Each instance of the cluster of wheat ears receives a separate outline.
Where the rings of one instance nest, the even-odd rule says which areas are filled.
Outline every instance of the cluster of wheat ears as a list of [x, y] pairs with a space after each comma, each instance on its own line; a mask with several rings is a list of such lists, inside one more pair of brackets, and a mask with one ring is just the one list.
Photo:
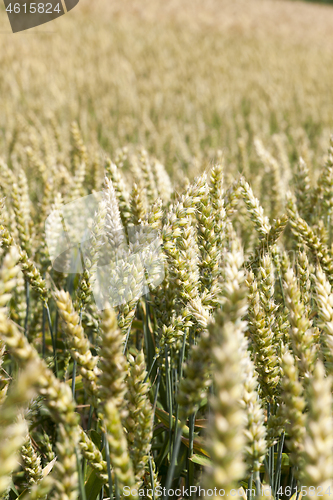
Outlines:
[[[175, 191], [163, 165], [141, 150], [129, 159], [127, 149], [120, 150], [114, 162], [94, 163], [95, 172], [106, 170], [102, 185], [103, 197], [91, 228], [91, 245], [83, 274], [74, 275], [54, 271], [45, 241], [44, 217], [64, 202], [76, 199], [85, 192], [86, 165], [92, 164], [76, 123], [72, 124], [71, 134], [73, 175], [66, 168], [43, 172], [44, 196], [33, 218], [26, 173], [20, 168], [16, 179], [5, 161], [0, 165], [3, 199], [1, 210], [0, 334], [1, 340], [0, 489], [5, 498], [50, 498], [69, 499], [120, 498], [142, 496], [154, 499], [157, 488], [202, 485], [227, 491], [238, 487], [238, 497], [266, 495], [263, 485], [269, 485], [271, 498], [306, 487], [328, 499], [332, 490], [333, 452], [332, 388], [333, 384], [333, 263], [331, 226], [333, 167], [333, 142], [316, 185], [311, 185], [305, 162], [301, 159], [295, 172], [294, 192], [288, 192], [283, 202], [279, 188], [277, 162], [257, 138], [254, 144], [271, 180], [271, 210], [269, 218], [243, 176], [224, 182], [223, 157], [219, 157], [213, 167]], [[130, 226], [147, 226], [159, 231], [165, 274], [163, 282], [139, 298], [135, 292], [137, 270], [134, 262], [119, 278], [120, 289], [124, 281], [133, 280], [132, 293], [119, 307], [107, 307], [99, 314], [92, 295], [92, 281], [105, 236], [112, 240], [115, 249], [124, 242], [114, 234]], [[121, 170], [127, 161], [135, 181], [129, 190]]]

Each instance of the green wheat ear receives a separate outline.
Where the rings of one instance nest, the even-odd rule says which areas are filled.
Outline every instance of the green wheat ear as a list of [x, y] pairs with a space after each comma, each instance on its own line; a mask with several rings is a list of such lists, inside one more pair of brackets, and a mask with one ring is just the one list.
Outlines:
[[333, 457], [332, 453], [333, 439], [332, 396], [331, 389], [332, 385], [332, 381], [330, 377], [325, 377], [325, 371], [322, 362], [318, 361], [315, 367], [307, 388], [307, 402], [309, 406], [309, 410], [306, 422], [306, 432], [303, 442], [304, 447], [303, 452], [303, 459], [301, 462], [301, 479], [306, 486], [317, 488], [322, 487], [324, 492], [324, 498], [329, 498], [327, 491], [332, 485], [332, 477]]
[[240, 404], [243, 391], [241, 364], [239, 362], [239, 353], [242, 331], [242, 325], [237, 325], [231, 322], [226, 322], [218, 316], [212, 331], [218, 343], [212, 350], [212, 357], [215, 369], [214, 374], [215, 396], [210, 402], [214, 413], [208, 433], [210, 455], [212, 459], [212, 466], [207, 472], [204, 483], [207, 487], [216, 487], [229, 492], [242, 477], [245, 471], [245, 465], [243, 459], [243, 452], [245, 444], [244, 430], [245, 414]]
[[325, 361], [325, 366], [328, 374], [333, 376], [333, 302], [333, 298], [331, 290], [331, 286], [323, 271], [318, 266], [316, 273], [316, 300], [318, 305], [319, 325], [323, 331], [321, 337], [322, 339], [321, 346], [323, 353], [323, 357]]

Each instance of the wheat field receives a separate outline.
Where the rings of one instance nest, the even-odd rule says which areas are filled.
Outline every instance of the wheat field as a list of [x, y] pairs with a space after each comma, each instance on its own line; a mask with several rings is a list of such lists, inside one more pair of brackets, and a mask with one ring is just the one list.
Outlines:
[[333, 7], [285, 0], [94, 0], [82, 0], [73, 11], [51, 23], [13, 35], [2, 2], [0, 14], [0, 499], [57, 500], [233, 498], [246, 500], [331, 498], [333, 494], [333, 131]]

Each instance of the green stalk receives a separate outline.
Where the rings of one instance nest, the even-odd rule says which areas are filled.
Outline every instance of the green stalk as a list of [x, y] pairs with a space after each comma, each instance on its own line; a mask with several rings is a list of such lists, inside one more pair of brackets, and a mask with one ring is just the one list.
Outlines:
[[179, 409], [177, 401], [177, 390], [179, 382], [178, 377], [177, 378], [178, 373], [177, 369], [174, 369], [174, 380], [175, 378], [174, 385], [174, 398], [175, 414], [175, 418], [174, 437], [174, 441], [177, 434], [178, 424], [178, 419]]
[[77, 461], [77, 466], [79, 482], [79, 488], [81, 500], [86, 500], [86, 495], [84, 481], [80, 460], [79, 454], [77, 450], [75, 448], [75, 452]]
[[270, 476], [270, 484], [272, 487], [273, 490], [274, 484], [274, 446], [272, 446], [269, 450], [269, 458]]
[[179, 359], [179, 377], [175, 392], [175, 403], [176, 407], [175, 416], [175, 422], [174, 437], [175, 435], [174, 442], [174, 447], [175, 445], [178, 427], [178, 423], [179, 407], [177, 400], [177, 397], [179, 384], [183, 376], [183, 363], [185, 354], [186, 340], [186, 332], [183, 337], [183, 342], [181, 351]]
[[283, 432], [280, 439], [278, 451], [276, 467], [275, 479], [275, 483], [273, 493], [275, 497], [277, 491], [278, 491], [280, 485], [281, 473], [282, 458], [283, 448], [285, 437], [285, 433]]
[[[291, 470], [291, 478], [290, 483], [291, 491], [292, 493], [294, 489], [295, 490], [297, 491], [297, 480], [294, 473], [294, 467], [292, 467]], [[299, 496], [299, 492], [296, 496], [298, 498]]]
[[269, 484], [271, 485], [270, 469], [269, 466], [269, 456], [267, 460], [267, 457], [265, 457], [264, 462], [265, 470], [269, 478]]
[[113, 486], [112, 481], [111, 464], [110, 459], [109, 446], [107, 438], [107, 434], [105, 432], [104, 437], [105, 447], [105, 451], [107, 466], [108, 477], [109, 489], [109, 494], [110, 500], [113, 500]]
[[160, 383], [161, 379], [161, 373], [159, 369], [158, 368], [158, 372], [156, 384], [156, 390], [154, 398], [153, 411], [153, 417], [155, 414], [155, 408], [156, 410], [158, 396]]
[[42, 354], [44, 359], [46, 355], [46, 337], [45, 333], [46, 321], [46, 311], [45, 307], [43, 307], [42, 318]]
[[49, 328], [52, 342], [54, 359], [55, 365], [55, 372], [56, 378], [58, 375], [58, 369], [57, 356], [55, 340], [53, 333], [52, 323], [51, 319], [50, 312], [47, 302], [46, 303], [45, 301], [44, 306], [46, 310]]
[[25, 283], [26, 291], [26, 311], [24, 327], [24, 333], [27, 338], [28, 332], [28, 320], [29, 316], [30, 298], [30, 292], [29, 283], [26, 279]]
[[155, 489], [154, 480], [153, 469], [152, 464], [151, 455], [149, 455], [149, 470], [151, 481], [151, 487], [153, 494], [153, 500], [156, 500], [155, 495]]
[[152, 362], [151, 366], [148, 373], [147, 374], [144, 380], [144, 383], [146, 383], [148, 379], [149, 379], [151, 374], [156, 361], [160, 355], [156, 354], [153, 359]]
[[[272, 457], [274, 461], [274, 446], [273, 446], [269, 448], [268, 453], [264, 460], [264, 464], [266, 472], [268, 475], [269, 480], [269, 484], [272, 488], [273, 491], [273, 485], [274, 483], [272, 475]], [[267, 418], [269, 418], [270, 412], [270, 407], [268, 403], [267, 410]], [[272, 455], [272, 449], [273, 451], [273, 458]]]
[[252, 494], [253, 478], [253, 474], [252, 472], [248, 481], [247, 499], [248, 500], [250, 500], [252, 498]]
[[256, 471], [255, 476], [255, 482], [256, 494], [259, 498], [260, 494], [261, 485], [260, 478], [260, 472], [258, 471]]
[[146, 349], [147, 363], [147, 370], [150, 372], [153, 366], [154, 361], [155, 357], [155, 347], [153, 342], [152, 333], [149, 327], [149, 318], [150, 314], [149, 309], [149, 304], [147, 300], [147, 295], [144, 298], [144, 306], [143, 308], [145, 317], [143, 322], [144, 338], [145, 345]]
[[176, 437], [172, 455], [170, 465], [168, 469], [167, 477], [165, 485], [166, 491], [166, 495], [165, 499], [168, 500], [169, 497], [168, 492], [171, 486], [173, 480], [174, 472], [179, 451], [181, 443], [181, 441], [183, 430], [183, 425], [181, 425], [178, 430], [178, 432]]
[[131, 330], [132, 324], [134, 317], [133, 315], [133, 317], [127, 333], [126, 336], [125, 342], [123, 350], [123, 354], [125, 355], [126, 351], [129, 338]]
[[169, 347], [165, 346], [165, 360], [166, 378], [167, 400], [168, 404], [169, 420], [169, 454], [171, 459], [172, 432], [172, 426], [173, 428], [172, 421], [172, 399], [170, 373], [169, 363], [168, 356], [168, 348]]
[[194, 484], [194, 463], [190, 460], [189, 460], [193, 455], [193, 447], [194, 435], [195, 417], [196, 413], [194, 413], [190, 416], [189, 421], [189, 439], [188, 460], [188, 487], [193, 486]]

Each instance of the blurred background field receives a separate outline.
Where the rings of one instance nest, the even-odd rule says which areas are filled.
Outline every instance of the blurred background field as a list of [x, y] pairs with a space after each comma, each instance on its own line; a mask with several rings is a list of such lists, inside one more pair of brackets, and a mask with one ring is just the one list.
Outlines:
[[[68, 146], [69, 128], [72, 119], [78, 121], [84, 140], [91, 150], [103, 149], [112, 157], [118, 147], [141, 145], [146, 148], [176, 174], [180, 168], [190, 169], [191, 175], [213, 159], [218, 149], [223, 149], [230, 167], [239, 168], [239, 139], [247, 147], [250, 164], [256, 161], [253, 151], [253, 138], [258, 135], [271, 151], [276, 151], [276, 133], [291, 159], [301, 154], [309, 156], [314, 168], [322, 162], [332, 124], [333, 80], [332, 54], [333, 48], [333, 11], [330, 7], [298, 2], [260, 0], [156, 1], [95, 1], [81, 0], [79, 6], [66, 16], [32, 31], [12, 35], [4, 11], [1, 16], [0, 89], [0, 147], [4, 156], [23, 155], [22, 147], [29, 144], [29, 129], [49, 128], [53, 119], [58, 124], [64, 149]], [[17, 134], [25, 135], [24, 139], [18, 141]]]

